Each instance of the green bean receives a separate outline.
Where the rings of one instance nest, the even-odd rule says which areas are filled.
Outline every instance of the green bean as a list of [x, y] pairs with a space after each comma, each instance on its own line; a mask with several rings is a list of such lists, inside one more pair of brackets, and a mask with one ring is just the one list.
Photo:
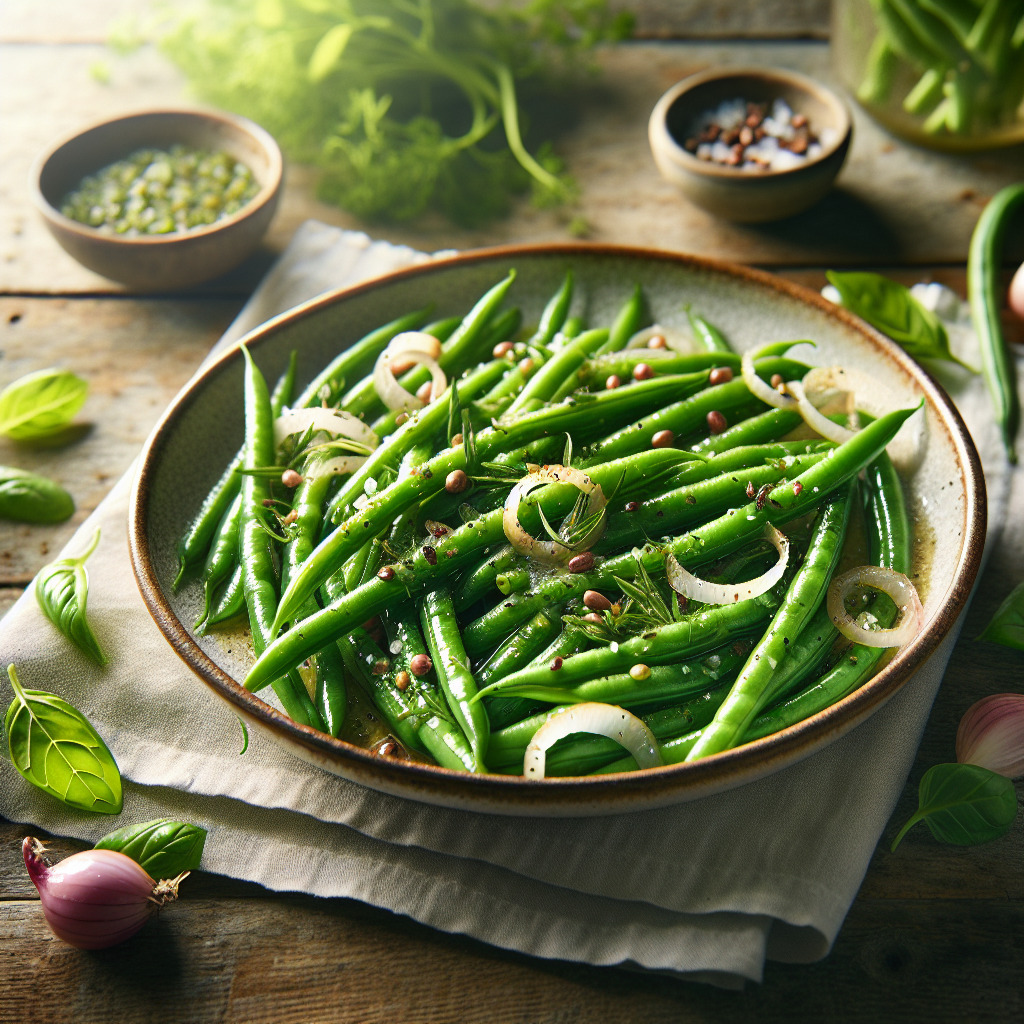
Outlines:
[[202, 613], [195, 626], [196, 631], [201, 632], [210, 613], [213, 594], [223, 581], [230, 576], [238, 562], [238, 547], [239, 525], [241, 514], [241, 496], [236, 495], [217, 528], [208, 552], [203, 572], [204, 604]]
[[885, 32], [879, 32], [872, 42], [867, 56], [864, 77], [856, 91], [857, 99], [866, 104], [883, 104], [889, 99], [898, 67], [898, 53], [893, 48]]
[[733, 350], [724, 336], [718, 329], [701, 316], [688, 311], [689, 322], [696, 338], [705, 348], [709, 353], [731, 353]]
[[[264, 523], [264, 501], [269, 499], [270, 491], [267, 480], [247, 473], [241, 481], [241, 516], [239, 526], [239, 559], [243, 572], [243, 585], [249, 616], [253, 646], [258, 656], [263, 652], [271, 636], [271, 627], [277, 602], [271, 537]], [[246, 366], [245, 383], [246, 441], [243, 468], [250, 470], [274, 464], [273, 415], [270, 399], [262, 375], [256, 367], [247, 348], [243, 344], [242, 351]], [[287, 713], [297, 722], [324, 730], [325, 724], [296, 673], [291, 665], [282, 678], [275, 677], [272, 685]]]
[[[282, 596], [276, 621], [278, 629], [303, 607], [307, 599], [366, 538], [379, 532], [398, 515], [415, 503], [423, 500], [442, 488], [448, 475], [454, 471], [466, 469], [466, 453], [463, 447], [449, 449], [432, 459], [419, 474], [397, 482], [376, 494], [363, 510], [349, 517], [316, 548]], [[612, 424], [633, 418], [637, 412], [662, 404], [664, 397], [678, 389], [680, 381], [673, 377], [664, 377], [642, 382], [633, 386], [595, 396], [579, 407], [565, 404], [526, 415], [507, 427], [482, 431], [476, 437], [476, 451], [481, 460], [539, 437], [573, 429], [578, 435], [588, 431], [600, 432]], [[351, 489], [382, 449], [378, 449], [339, 493], [355, 496]], [[429, 405], [418, 420], [417, 428], [422, 432], [432, 413]]]
[[442, 587], [425, 594], [422, 605], [421, 622], [437, 676], [450, 708], [469, 741], [474, 757], [474, 771], [484, 772], [490, 728], [484, 707], [473, 700], [477, 693], [477, 686], [469, 665], [469, 659], [461, 640], [450, 593], [447, 588]]
[[[772, 734], [822, 711], [858, 688], [872, 675], [886, 649], [855, 645], [846, 651], [836, 666], [796, 696], [768, 709], [757, 717], [744, 734], [744, 743]], [[868, 506], [868, 530], [871, 558], [874, 563], [907, 574], [911, 563], [911, 528], [899, 479], [888, 456], [884, 452], [867, 470]], [[791, 659], [799, 657], [801, 651], [815, 666], [822, 656], [813, 649], [817, 634], [812, 632], [821, 621], [820, 610], [805, 628], [794, 650], [783, 663], [779, 674], [784, 677], [773, 686], [771, 700], [777, 700], [789, 687], [785, 676]], [[660, 747], [665, 764], [682, 763], [703, 733], [698, 729]], [[890, 599], [879, 594], [871, 608], [882, 628], [888, 628], [896, 618], [897, 611]], [[633, 758], [625, 758], [604, 768], [602, 772], [632, 771], [638, 768]], [[807, 675], [798, 671], [794, 679], [798, 683]]]
[[323, 388], [327, 388], [327, 401], [337, 400], [338, 393], [345, 385], [345, 381], [359, 380], [371, 371], [374, 363], [390, 342], [397, 334], [416, 329], [423, 324], [430, 312], [429, 308], [400, 317], [371, 332], [341, 352], [319, 373], [313, 378], [295, 401], [295, 408], [303, 408], [311, 406], [324, 398]]
[[[497, 546], [505, 541], [500, 508], [436, 540], [436, 544], [417, 550], [412, 558], [394, 566], [394, 576], [391, 580], [375, 579], [349, 594], [341, 596], [322, 611], [298, 623], [273, 646], [273, 651], [254, 665], [247, 679], [247, 687], [258, 689], [268, 683], [271, 664], [288, 662], [290, 666], [298, 664], [326, 643], [339, 638], [353, 625], [361, 623], [382, 610], [399, 594], [417, 592], [478, 560], [483, 549]], [[675, 464], [684, 453], [669, 449], [655, 449], [623, 462], [613, 462], [589, 471], [590, 478], [604, 489], [622, 480], [624, 488], [637, 486]], [[569, 512], [576, 499], [576, 489], [568, 485], [548, 485], [520, 504], [519, 518], [524, 530], [540, 529], [537, 505], [541, 506], [549, 519]], [[305, 574], [318, 556], [315, 551], [302, 570]], [[491, 647], [510, 634], [509, 629]], [[541, 609], [535, 606], [527, 619]]]
[[[447, 374], [457, 373], [476, 362], [481, 341], [498, 308], [505, 297], [515, 277], [514, 270], [503, 280], [486, 292], [443, 344], [438, 363]], [[353, 414], [376, 418], [383, 410], [371, 373], [342, 397], [340, 408]], [[403, 375], [399, 383], [412, 393], [430, 378], [429, 371], [420, 365]]]
[[318, 653], [313, 660], [313, 665], [316, 675], [315, 704], [325, 724], [327, 733], [337, 738], [344, 723], [347, 710], [347, 694], [344, 664], [339, 648], [335, 643], [326, 647]]
[[522, 311], [515, 306], [495, 316], [489, 324], [480, 341], [480, 350], [481, 354], [490, 352], [494, 346], [512, 338], [520, 329], [522, 325]]
[[426, 749], [442, 767], [472, 772], [474, 757], [464, 733], [446, 706], [444, 697], [427, 677], [415, 677], [411, 671], [412, 658], [428, 652], [419, 626], [418, 618], [412, 605], [406, 604], [396, 611], [389, 609], [383, 617], [386, 632], [392, 648], [398, 648], [392, 663], [395, 674], [405, 671], [413, 680], [408, 691], [417, 709], [417, 729], [420, 740]]
[[550, 345], [556, 335], [563, 326], [572, 300], [574, 283], [572, 272], [567, 270], [561, 286], [545, 307], [538, 327], [528, 344], [546, 346]]
[[644, 543], [648, 537], [673, 533], [741, 504], [765, 485], [774, 484], [791, 475], [797, 475], [828, 456], [827, 451], [795, 456], [727, 473], [668, 491], [641, 502], [632, 511], [620, 511], [609, 516], [605, 533], [591, 549], [597, 554], [613, 552], [627, 546]]
[[[577, 776], [592, 773], [621, 757], [623, 747], [615, 741], [603, 736], [576, 734], [558, 741], [548, 752], [546, 775], [552, 777]], [[728, 692], [727, 685], [722, 685], [676, 705], [644, 715], [643, 720], [660, 743], [703, 726], [710, 720]], [[519, 745], [520, 734], [512, 741], [511, 728], [493, 734], [491, 750], [492, 770], [500, 773], [521, 774], [525, 750], [532, 735], [549, 717], [573, 706], [565, 705], [553, 708], [548, 713], [533, 716], [523, 730], [529, 736]], [[502, 733], [510, 734], [507, 741]]]
[[[589, 702], [607, 703], [629, 708], [673, 704], [711, 689], [735, 678], [752, 647], [750, 639], [739, 639], [725, 647], [703, 638], [698, 645], [704, 649], [673, 663], [649, 664], [650, 674], [646, 679], [635, 680], [628, 671], [592, 676], [572, 685], [558, 685], [558, 678], [567, 666], [585, 660], [610, 662], [615, 653], [606, 648], [596, 648], [565, 661], [559, 672], [551, 673], [551, 681], [545, 681], [537, 672], [517, 673], [524, 681], [500, 686], [489, 693], [507, 696], [530, 697], [566, 706]], [[729, 606], [728, 621], [743, 624], [742, 629], [747, 634], [768, 617], [770, 610], [753, 619], [749, 609], [734, 613], [735, 606]], [[525, 723], [521, 722], [504, 730], [504, 734], [517, 736], [516, 743], [521, 742], [520, 757], [532, 735]], [[704, 629], [703, 613], [697, 614], [698, 629]], [[535, 683], [528, 682], [530, 675], [541, 680]], [[726, 633], [724, 639], [732, 639], [737, 635]], [[651, 649], [658, 648], [652, 640]]]
[[[237, 471], [242, 467], [245, 455], [244, 446], [237, 453], [204, 500], [199, 512], [178, 545], [179, 571], [172, 585], [172, 590], [177, 590], [188, 567], [205, 556], [215, 532], [240, 489], [240, 479]], [[292, 351], [286, 371], [279, 380], [270, 399], [271, 410], [274, 417], [279, 416], [283, 407], [289, 402], [294, 386], [297, 363], [297, 353]]]
[[982, 369], [1009, 462], [1017, 463], [1016, 438], [1020, 424], [1020, 407], [1016, 384], [1016, 372], [1004, 338], [1000, 316], [1001, 299], [1000, 258], [1006, 229], [1015, 211], [1024, 206], [1024, 184], [1014, 184], [1004, 188], [991, 199], [982, 212], [972, 236], [968, 260], [968, 290], [973, 323], [980, 342]]
[[509, 569], [520, 565], [525, 559], [509, 544], [505, 544], [494, 552], [486, 554], [482, 561], [467, 573], [454, 596], [456, 610], [461, 613], [482, 598], [490, 595], [497, 576]]
[[[682, 659], [694, 658], [752, 632], [769, 618], [778, 606], [780, 600], [771, 592], [756, 598], [738, 602], [733, 605], [711, 606], [687, 616], [683, 620], [653, 627], [641, 636], [583, 652], [564, 662], [557, 676], [544, 666], [527, 667], [509, 675], [481, 691], [480, 695], [527, 696], [545, 700], [557, 700], [573, 687], [582, 692], [581, 686], [606, 676], [620, 677], [609, 686], [619, 687], [622, 675], [638, 664], [650, 666], [670, 665]], [[604, 692], [598, 684], [590, 692]]]
[[508, 675], [524, 662], [528, 662], [548, 646], [563, 630], [558, 608], [548, 608], [538, 613], [521, 629], [508, 638], [475, 672], [477, 686], [482, 688]]
[[584, 320], [581, 317], [575, 316], [567, 319], [560, 331], [558, 331], [552, 340], [553, 345], [557, 341], [565, 342], [578, 336], [585, 328]]
[[642, 291], [640, 285], [636, 284], [630, 297], [622, 306], [611, 328], [608, 340], [596, 350], [596, 354], [600, 355], [610, 352], [615, 352], [624, 348], [632, 336], [640, 329], [644, 316], [644, 305]]
[[755, 647], [725, 701], [687, 756], [688, 762], [731, 748], [740, 742], [747, 728], [764, 706], [767, 695], [771, 692], [773, 673], [786, 656], [791, 640], [795, 640], [824, 597], [827, 586], [844, 544], [856, 481], [825, 504], [818, 516], [810, 547], [765, 635]]
[[712, 435], [698, 443], [691, 446], [692, 451], [707, 455], [723, 453], [739, 447], [772, 442], [783, 436], [802, 424], [803, 420], [799, 413], [793, 410], [772, 408], [767, 411], [746, 419], [741, 420], [718, 435]]
[[195, 628], [196, 633], [200, 635], [206, 635], [213, 626], [218, 625], [240, 614], [245, 608], [244, 588], [242, 578], [242, 567], [237, 563], [228, 581], [214, 603], [210, 611], [205, 617]]
[[739, 372], [741, 360], [738, 355], [720, 352], [706, 352], [679, 354], [665, 350], [629, 349], [610, 353], [586, 360], [569, 380], [573, 386], [559, 388], [567, 394], [581, 387], [603, 387], [608, 377], [614, 375], [625, 381], [631, 378], [637, 365], [648, 364], [655, 373], [686, 373], [723, 367]]
[[[872, 422], [843, 445], [832, 450], [829, 457], [814, 465], [791, 482], [774, 488], [760, 510], [755, 502], [730, 512], [672, 541], [664, 547], [646, 546], [641, 554], [647, 572], [661, 572], [666, 554], [671, 553], [687, 568], [727, 555], [760, 537], [767, 521], [779, 525], [806, 514], [829, 494], [879, 455], [916, 408], [889, 413]], [[616, 576], [630, 580], [636, 573], [636, 561], [630, 552], [607, 560], [590, 573], [554, 577], [540, 582], [532, 594], [504, 601], [464, 628], [464, 638], [471, 651], [480, 643], [483, 650], [499, 642], [545, 604], [555, 599], [582, 595], [585, 590], [608, 585]]]
[[[668, 429], [676, 437], [681, 437], [697, 429], [706, 428], [706, 418], [711, 411], [723, 412], [750, 405], [754, 401], [745, 382], [740, 378], [724, 384], [705, 388], [697, 394], [659, 409], [640, 422], [635, 422], [612, 433], [590, 447], [582, 466], [588, 467], [610, 459], [619, 458], [649, 447], [655, 434]], [[807, 367], [786, 359], [772, 357], [759, 360], [755, 365], [758, 375], [767, 380], [774, 374], [781, 372], [789, 379], [802, 378], [807, 371]], [[636, 389], [635, 385], [597, 396]], [[655, 377], [650, 383], [666, 378]], [[757, 402], [756, 407], [763, 408], [762, 403]]]
[[601, 329], [584, 332], [564, 346], [536, 373], [530, 378], [503, 415], [504, 421], [538, 409], [552, 399], [566, 375], [572, 372], [608, 338], [608, 331]]
[[414, 718], [415, 705], [410, 695], [399, 688], [389, 660], [373, 639], [361, 628], [355, 628], [338, 644], [346, 669], [359, 681], [387, 722], [390, 732], [409, 749], [423, 752], [424, 748], [418, 734]]

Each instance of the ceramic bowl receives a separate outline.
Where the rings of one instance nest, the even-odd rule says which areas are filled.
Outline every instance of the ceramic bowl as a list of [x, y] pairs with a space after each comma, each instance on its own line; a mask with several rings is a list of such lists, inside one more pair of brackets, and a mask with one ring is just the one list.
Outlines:
[[[141, 291], [166, 291], [189, 287], [227, 272], [253, 252], [264, 235], [276, 210], [283, 177], [282, 153], [273, 138], [254, 122], [232, 115], [195, 110], [165, 109], [141, 112], [99, 122], [58, 140], [35, 160], [29, 179], [31, 197], [54, 237], [69, 254], [92, 271]], [[221, 149], [248, 166], [261, 187], [257, 195], [238, 212], [215, 223], [183, 232], [132, 238], [105, 235], [60, 213], [64, 197], [78, 186], [82, 179], [141, 148], [167, 149], [176, 143], [198, 149]]]
[[131, 499], [129, 530], [134, 571], [148, 608], [170, 644], [192, 670], [253, 727], [264, 731], [299, 757], [362, 785], [428, 803], [512, 815], [600, 815], [670, 804], [714, 793], [773, 773], [817, 751], [855, 727], [888, 700], [935, 649], [963, 608], [977, 571], [985, 530], [985, 494], [978, 457], [960, 418], [943, 390], [907, 355], [860, 320], [811, 291], [759, 271], [683, 255], [629, 248], [576, 244], [483, 250], [435, 260], [316, 298], [268, 322], [248, 335], [247, 345], [268, 379], [277, 379], [294, 348], [298, 352], [300, 385], [309, 380], [339, 349], [402, 312], [436, 303], [435, 317], [463, 314], [484, 291], [514, 267], [519, 273], [509, 299], [522, 309], [526, 323], [537, 321], [550, 294], [569, 267], [577, 280], [572, 312], [592, 324], [610, 323], [635, 281], [642, 283], [653, 317], [663, 325], [687, 331], [686, 304], [691, 302], [741, 350], [780, 339], [814, 338], [820, 346], [806, 358], [822, 366], [840, 362], [884, 379], [908, 405], [924, 397], [927, 438], [923, 459], [905, 484], [917, 531], [914, 571], [927, 614], [924, 630], [861, 689], [824, 712], [779, 733], [701, 761], [630, 774], [531, 781], [518, 777], [466, 773], [374, 756], [369, 751], [296, 724], [273, 707], [270, 688], [256, 696], [239, 685], [253, 659], [236, 637], [196, 636], [191, 629], [202, 604], [198, 579], [173, 593], [177, 541], [243, 439], [243, 360], [237, 346], [200, 374], [169, 408], [145, 446]]
[[[748, 223], [774, 221], [808, 209], [829, 191], [846, 158], [852, 135], [852, 118], [846, 105], [835, 93], [805, 75], [780, 69], [751, 67], [715, 69], [695, 74], [676, 84], [661, 97], [651, 114], [648, 130], [651, 149], [659, 171], [693, 203], [726, 220]], [[764, 104], [781, 97], [795, 113], [803, 113], [818, 136], [827, 128], [833, 137], [820, 156], [792, 169], [752, 172], [700, 159], [683, 147], [697, 119], [723, 102], [737, 98]]]

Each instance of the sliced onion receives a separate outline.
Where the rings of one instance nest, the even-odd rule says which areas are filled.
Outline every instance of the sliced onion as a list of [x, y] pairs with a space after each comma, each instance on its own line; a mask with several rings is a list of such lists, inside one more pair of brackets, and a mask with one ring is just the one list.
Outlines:
[[674, 555], [669, 554], [666, 559], [666, 575], [669, 585], [679, 594], [702, 603], [719, 605], [730, 604], [760, 596], [776, 585], [784, 575], [789, 559], [789, 538], [769, 523], [765, 525], [764, 535], [775, 547], [780, 556], [779, 561], [763, 575], [748, 582], [725, 585], [713, 583], [697, 578], [683, 568]]
[[826, 439], [842, 444], [854, 437], [854, 432], [830, 420], [819, 411], [806, 396], [804, 385], [799, 381], [793, 381], [786, 384], [786, 391], [796, 399], [798, 410], [808, 426]]
[[[862, 411], [876, 418], [907, 405], [909, 400], [882, 381], [860, 370], [839, 366], [814, 368], [802, 380], [803, 388], [811, 404], [819, 408], [835, 393], [844, 392], [850, 395], [853, 409]], [[905, 422], [887, 449], [897, 468], [908, 473], [917, 468], [925, 450], [925, 416], [923, 411], [917, 411]]]
[[312, 480], [327, 476], [340, 475], [356, 472], [366, 461], [366, 457], [354, 456], [341, 456], [317, 461], [306, 468], [305, 475], [307, 480]]
[[[834, 624], [843, 635], [854, 642], [871, 647], [901, 647], [912, 641], [920, 632], [924, 622], [924, 610], [915, 587], [906, 576], [891, 569], [874, 566], [863, 566], [847, 572], [831, 581], [827, 594], [827, 611]], [[887, 594], [901, 612], [898, 626], [889, 629], [869, 630], [858, 624], [845, 608], [845, 599], [851, 592], [864, 586]]]
[[753, 395], [767, 404], [777, 408], [794, 408], [796, 404], [795, 398], [782, 394], [760, 378], [757, 374], [754, 365], [754, 359], [759, 355], [759, 351], [744, 352], [741, 359], [742, 375], [744, 380]]
[[604, 529], [604, 522], [600, 523], [583, 539], [571, 547], [566, 544], [559, 544], [552, 540], [542, 541], [533, 537], [522, 528], [518, 518], [518, 508], [520, 503], [531, 491], [545, 484], [552, 483], [571, 484], [589, 497], [584, 518], [588, 518], [604, 508], [607, 502], [601, 487], [579, 469], [557, 465], [530, 466], [530, 472], [513, 487], [505, 503], [503, 515], [503, 526], [506, 537], [517, 551], [539, 561], [552, 565], [563, 564], [576, 554], [588, 548], [598, 540]]
[[406, 391], [396, 379], [391, 364], [400, 364], [403, 372], [417, 365], [423, 365], [430, 371], [432, 378], [432, 396], [436, 398], [447, 389], [447, 377], [437, 361], [441, 352], [441, 343], [435, 337], [419, 332], [403, 332], [395, 337], [375, 363], [373, 378], [375, 390], [387, 408], [391, 410], [420, 409], [425, 405], [420, 399]]
[[553, 715], [538, 729], [526, 749], [523, 774], [526, 779], [539, 780], [545, 779], [546, 751], [561, 738], [580, 732], [604, 736], [620, 744], [630, 752], [641, 769], [661, 766], [663, 762], [654, 735], [644, 722], [622, 708], [604, 703], [589, 702], [580, 704]]
[[404, 353], [422, 353], [435, 360], [439, 360], [442, 350], [442, 344], [439, 339], [427, 333], [411, 331], [400, 333], [394, 337], [385, 350], [393, 355]]
[[359, 442], [370, 448], [376, 448], [379, 442], [377, 435], [373, 433], [365, 423], [350, 413], [331, 409], [310, 407], [294, 410], [286, 409], [274, 422], [274, 432], [275, 444], [278, 445], [288, 436], [305, 432], [309, 427], [336, 436], [343, 436]]
[[661, 352], [687, 355], [698, 351], [697, 346], [689, 335], [675, 328], [667, 328], [654, 324], [635, 333], [626, 344], [626, 349], [647, 348], [650, 339], [656, 336], [662, 336], [666, 342], [666, 349], [662, 350], [656, 349], [650, 351], [655, 352]]

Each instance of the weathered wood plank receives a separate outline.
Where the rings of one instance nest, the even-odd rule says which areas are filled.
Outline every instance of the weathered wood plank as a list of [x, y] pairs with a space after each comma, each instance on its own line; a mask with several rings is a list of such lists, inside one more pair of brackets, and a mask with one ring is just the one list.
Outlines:
[[[976, 157], [959, 157], [927, 152], [895, 141], [857, 110], [854, 147], [837, 189], [811, 211], [777, 224], [744, 227], [720, 221], [689, 204], [658, 174], [648, 148], [645, 124], [658, 95], [680, 78], [709, 66], [746, 63], [771, 64], [800, 70], [826, 81], [832, 80], [828, 47], [819, 43], [636, 43], [603, 53], [604, 80], [579, 96], [579, 121], [558, 143], [583, 192], [578, 210], [542, 211], [521, 202], [512, 217], [475, 231], [460, 230], [434, 217], [403, 226], [367, 225], [313, 198], [314, 173], [308, 168], [290, 167], [282, 206], [260, 254], [209, 290], [246, 294], [302, 221], [312, 217], [427, 250], [567, 238], [570, 212], [584, 217], [592, 240], [662, 247], [771, 266], [963, 263], [971, 231], [984, 200], [1019, 175], [1022, 148]], [[24, 184], [32, 159], [53, 137], [82, 123], [128, 109], [182, 101], [182, 82], [176, 72], [149, 50], [112, 63], [112, 84], [101, 86], [87, 75], [91, 62], [108, 57], [100, 46], [0, 46], [0, 126], [6, 142], [5, 159], [0, 165], [0, 291], [23, 293], [117, 292], [120, 288], [85, 270], [60, 250], [28, 203]]]
[[[711, 4], [704, 0], [613, 0], [613, 8], [630, 10], [635, 14], [637, 36], [666, 38], [826, 38], [829, 30], [829, 0], [715, 0]], [[0, 42], [97, 43], [105, 41], [105, 29], [115, 18], [143, 14], [151, 8], [151, 0], [90, 0], [88, 4], [75, 0], [48, 0], [44, 6], [36, 0], [5, 0], [0, 27]]]
[[86, 955], [51, 937], [37, 902], [0, 902], [0, 954], [5, 966], [5, 1006], [17, 1009], [17, 1020], [163, 1022], [171, 1005], [176, 1019], [202, 1024], [215, 1021], [387, 1024], [398, 1021], [498, 1024], [601, 1022], [643, 1024], [820, 1021], [855, 1024], [891, 1020], [1004, 1024], [1020, 1017], [1022, 906], [997, 900], [913, 901], [862, 901], [856, 904], [830, 958], [810, 966], [769, 963], [764, 984], [736, 994], [658, 977], [528, 958], [498, 950], [459, 936], [441, 935], [405, 919], [347, 901], [303, 898], [219, 900], [193, 899], [186, 895], [125, 946]]
[[229, 323], [241, 304], [236, 299], [154, 300], [114, 299], [41, 299], [0, 297], [0, 388], [28, 372], [55, 365], [72, 370], [90, 382], [90, 394], [73, 427], [44, 446], [0, 438], [0, 463], [32, 470], [54, 478], [71, 492], [78, 509], [68, 522], [48, 527], [0, 521], [0, 586], [24, 585], [55, 555], [133, 461], [153, 425]]

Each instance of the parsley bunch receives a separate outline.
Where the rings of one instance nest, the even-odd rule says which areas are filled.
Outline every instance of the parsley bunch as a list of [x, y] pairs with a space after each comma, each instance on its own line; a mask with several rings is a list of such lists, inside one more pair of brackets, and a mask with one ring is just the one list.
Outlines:
[[605, 0], [530, 0], [518, 6], [482, 6], [468, 0], [207, 0], [168, 8], [158, 33], [162, 50], [183, 70], [201, 99], [252, 118], [272, 132], [292, 159], [321, 167], [320, 196], [367, 219], [409, 220], [429, 209], [441, 210], [456, 222], [470, 227], [507, 212], [511, 195], [532, 186], [538, 203], [560, 203], [570, 196], [572, 184], [546, 144], [531, 154], [522, 141], [520, 126], [522, 90], [547, 90], [558, 75], [577, 66], [579, 55], [600, 42], [628, 37], [633, 24], [629, 14], [610, 15]]

